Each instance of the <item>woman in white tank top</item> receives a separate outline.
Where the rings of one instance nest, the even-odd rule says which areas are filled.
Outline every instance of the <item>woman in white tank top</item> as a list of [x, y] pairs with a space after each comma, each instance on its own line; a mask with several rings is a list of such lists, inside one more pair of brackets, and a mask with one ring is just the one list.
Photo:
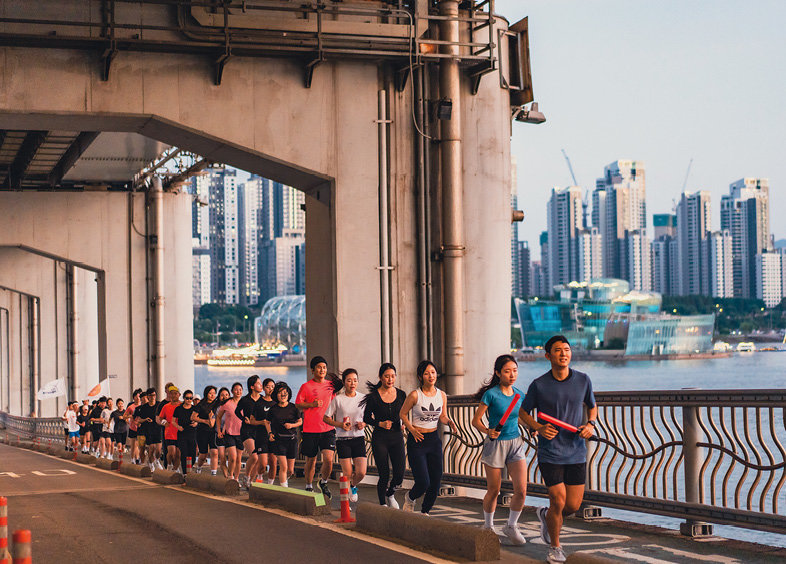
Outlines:
[[451, 429], [456, 432], [456, 425], [447, 415], [447, 398], [445, 393], [436, 387], [437, 371], [435, 366], [431, 361], [425, 360], [419, 363], [416, 374], [421, 386], [408, 395], [401, 409], [400, 418], [408, 431], [407, 456], [415, 483], [409, 493], [404, 496], [404, 511], [414, 511], [415, 500], [424, 495], [421, 513], [428, 514], [438, 497], [442, 472], [443, 453], [441, 440], [437, 431], [439, 423], [450, 425]]

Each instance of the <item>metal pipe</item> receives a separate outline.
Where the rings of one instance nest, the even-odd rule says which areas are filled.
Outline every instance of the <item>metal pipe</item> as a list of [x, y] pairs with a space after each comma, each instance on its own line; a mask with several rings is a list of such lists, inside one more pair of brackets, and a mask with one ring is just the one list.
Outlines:
[[[428, 248], [426, 244], [426, 238], [427, 224], [425, 210], [425, 143], [423, 135], [416, 133], [416, 175], [417, 189], [416, 206], [417, 226], [418, 294], [418, 350], [420, 358], [428, 358], [428, 303], [426, 274], [428, 259]], [[413, 74], [415, 97], [412, 102], [415, 107], [417, 123], [421, 128], [424, 120], [423, 101], [423, 90], [422, 85], [424, 72], [422, 67]]]
[[8, 309], [0, 306], [0, 399], [6, 413], [10, 413], [10, 346], [9, 342], [10, 334], [10, 313]]
[[432, 168], [431, 149], [432, 145], [431, 124], [428, 110], [431, 88], [431, 80], [429, 71], [430, 65], [426, 62], [423, 67], [422, 88], [422, 97], [423, 113], [425, 118], [423, 122], [423, 130], [428, 140], [424, 146], [424, 167], [425, 171], [424, 184], [424, 211], [426, 224], [425, 235], [425, 241], [427, 256], [426, 266], [427, 322], [427, 358], [434, 360], [434, 354], [433, 291], [432, 264], [430, 253], [432, 248], [432, 199], [431, 182]]
[[31, 412], [35, 412], [38, 417], [42, 417], [41, 408], [41, 403], [37, 398], [37, 393], [41, 386], [40, 377], [40, 301], [36, 298], [28, 298], [30, 341], [29, 351], [30, 355], [31, 381], [31, 393], [30, 402]]
[[380, 263], [381, 339], [381, 362], [391, 362], [391, 330], [390, 326], [391, 314], [390, 281], [390, 268], [389, 217], [388, 182], [387, 127], [388, 123], [386, 101], [386, 90], [380, 90], [378, 94], [378, 143], [379, 197], [379, 240]]
[[70, 380], [71, 394], [71, 400], [75, 401], [79, 398], [78, 357], [79, 353], [78, 330], [78, 302], [77, 295], [78, 285], [76, 273], [76, 267], [72, 264], [67, 265], [67, 281], [68, 285], [67, 292], [68, 324], [68, 344], [69, 364], [68, 375]]
[[[441, 53], [450, 56], [441, 60], [439, 70], [440, 98], [452, 101], [452, 112], [450, 118], [441, 121], [441, 164], [442, 182], [444, 290], [443, 294], [444, 312], [444, 348], [446, 387], [449, 394], [463, 394], [464, 360], [464, 265], [465, 246], [464, 241], [461, 124], [461, 106], [460, 73], [458, 64], [459, 50], [459, 21], [448, 19], [439, 22], [440, 40], [450, 42], [441, 46]], [[439, 4], [439, 15], [459, 17], [459, 0], [441, 0]]]
[[154, 368], [155, 386], [161, 394], [165, 381], [165, 362], [164, 285], [164, 221], [163, 200], [164, 196], [161, 178], [154, 176], [150, 189], [154, 218], [154, 231], [148, 240], [153, 256], [154, 267], [153, 272], [153, 297], [152, 301], [154, 325]]

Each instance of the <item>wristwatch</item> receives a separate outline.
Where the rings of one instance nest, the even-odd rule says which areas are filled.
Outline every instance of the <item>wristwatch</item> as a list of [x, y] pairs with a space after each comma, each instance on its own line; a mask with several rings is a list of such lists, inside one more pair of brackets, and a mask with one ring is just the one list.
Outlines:
[[588, 420], [588, 422], [586, 422], [594, 427], [596, 426], [596, 420]]

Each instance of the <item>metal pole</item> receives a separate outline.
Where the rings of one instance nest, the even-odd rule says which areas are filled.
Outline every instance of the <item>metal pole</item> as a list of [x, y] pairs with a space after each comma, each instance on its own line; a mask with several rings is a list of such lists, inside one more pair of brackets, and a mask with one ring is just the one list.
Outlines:
[[67, 267], [68, 297], [67, 301], [68, 313], [68, 338], [69, 360], [69, 375], [71, 391], [71, 401], [77, 401], [79, 397], [78, 358], [79, 351], [78, 334], [78, 302], [77, 293], [78, 287], [76, 267], [70, 264]]
[[449, 394], [463, 394], [464, 360], [464, 255], [463, 192], [462, 169], [460, 69], [458, 65], [459, 47], [458, 0], [440, 0], [439, 15], [449, 17], [440, 21], [440, 41], [451, 42], [441, 46], [441, 53], [453, 56], [440, 62], [439, 79], [441, 99], [452, 101], [452, 117], [441, 121], [441, 157], [443, 224], [444, 310], [444, 344], [446, 387]]
[[[698, 408], [689, 406], [682, 406], [683, 428], [683, 442], [685, 503], [698, 504], [702, 502], [703, 496], [703, 489], [700, 480], [700, 471], [704, 456], [703, 449], [696, 445], [703, 440], [703, 434], [699, 425]], [[712, 525], [689, 519], [680, 524], [680, 530], [683, 535], [694, 537], [712, 534]]]
[[153, 296], [152, 301], [154, 325], [154, 367], [155, 385], [160, 394], [165, 382], [165, 346], [164, 333], [165, 329], [164, 320], [164, 247], [163, 241], [164, 233], [163, 194], [162, 183], [160, 177], [154, 177], [151, 185], [150, 194], [152, 200], [154, 220], [153, 233], [150, 237], [149, 243], [153, 256]]
[[425, 246], [428, 254], [426, 264], [426, 312], [427, 334], [427, 358], [434, 360], [433, 315], [434, 311], [433, 304], [432, 263], [430, 254], [432, 247], [432, 203], [431, 178], [432, 172], [431, 161], [431, 147], [432, 147], [430, 118], [427, 113], [431, 90], [430, 65], [426, 62], [423, 67], [423, 73], [421, 82], [423, 113], [425, 118], [423, 122], [423, 129], [428, 139], [424, 146], [424, 211], [426, 224], [425, 233]]
[[[416, 131], [416, 159], [417, 197], [416, 202], [417, 224], [418, 289], [418, 349], [420, 358], [429, 358], [428, 341], [428, 324], [427, 267], [428, 260], [427, 233], [428, 228], [426, 219], [425, 204], [426, 193], [425, 188], [425, 141], [423, 136]], [[413, 74], [415, 97], [412, 102], [415, 106], [416, 116], [416, 121], [421, 128], [424, 122], [423, 99], [423, 87], [424, 71], [422, 67]]]
[[386, 90], [380, 90], [378, 94], [378, 130], [379, 210], [380, 283], [381, 291], [381, 362], [391, 362], [390, 330], [391, 308], [390, 291], [389, 220], [387, 145], [387, 125]]
[[41, 402], [37, 398], [37, 393], [41, 386], [40, 377], [40, 308], [39, 310], [40, 302], [37, 298], [29, 298], [30, 339], [31, 371], [31, 381], [32, 385], [31, 396], [31, 411], [34, 411], [38, 417], [42, 417], [41, 408]]

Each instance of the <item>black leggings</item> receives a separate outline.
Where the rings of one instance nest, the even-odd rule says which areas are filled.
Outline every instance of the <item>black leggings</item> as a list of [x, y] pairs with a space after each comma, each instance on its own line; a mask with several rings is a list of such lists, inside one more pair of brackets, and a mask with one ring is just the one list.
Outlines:
[[177, 443], [179, 449], [181, 454], [181, 465], [183, 474], [185, 475], [187, 471], [187, 458], [191, 457], [192, 464], [196, 463], [197, 445], [195, 435], [190, 437], [179, 437]]
[[[403, 436], [399, 430], [389, 431], [376, 429], [373, 433], [371, 443], [374, 460], [378, 471], [379, 478], [377, 489], [380, 505], [386, 505], [385, 496], [392, 496], [396, 488], [402, 484], [404, 475], [405, 455]], [[392, 465], [392, 479], [388, 485], [390, 478], [390, 465]]]
[[421, 512], [428, 513], [433, 506], [439, 494], [441, 478], [443, 471], [443, 459], [442, 444], [438, 431], [425, 433], [422, 441], [416, 442], [410, 434], [407, 441], [407, 455], [415, 483], [413, 487], [407, 495], [414, 500], [425, 494], [422, 505]]

